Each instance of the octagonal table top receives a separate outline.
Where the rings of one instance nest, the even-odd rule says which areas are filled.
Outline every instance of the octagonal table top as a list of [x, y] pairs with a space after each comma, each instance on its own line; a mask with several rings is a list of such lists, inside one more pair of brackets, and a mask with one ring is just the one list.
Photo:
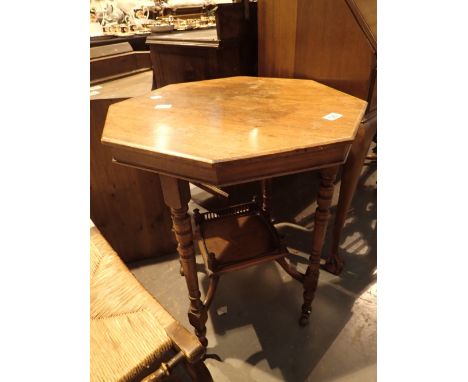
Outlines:
[[102, 138], [103, 143], [112, 147], [115, 160], [124, 164], [186, 179], [220, 185], [236, 183], [336, 164], [343, 163], [366, 109], [367, 102], [311, 80], [249, 77], [232, 77], [226, 78], [169, 85], [142, 96], [126, 100], [111, 106], [108, 113]]

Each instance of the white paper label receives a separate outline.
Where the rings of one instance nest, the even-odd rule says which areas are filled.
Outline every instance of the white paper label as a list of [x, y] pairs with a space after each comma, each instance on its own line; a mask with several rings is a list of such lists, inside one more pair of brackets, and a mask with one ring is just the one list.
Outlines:
[[321, 118], [332, 121], [338, 119], [342, 117], [342, 115], [341, 114], [332, 112], [328, 114]]

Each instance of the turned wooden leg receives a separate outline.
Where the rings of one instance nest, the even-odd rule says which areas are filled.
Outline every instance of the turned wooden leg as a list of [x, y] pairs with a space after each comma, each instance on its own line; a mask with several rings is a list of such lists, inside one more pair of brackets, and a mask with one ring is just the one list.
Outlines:
[[210, 306], [219, 282], [219, 276], [214, 274], [213, 274], [211, 275], [210, 276], [210, 280], [208, 290], [205, 299], [203, 303], [207, 310]]
[[262, 197], [262, 209], [265, 213], [267, 216], [271, 218], [271, 202], [272, 184], [272, 180], [270, 177], [269, 179], [265, 179], [261, 181]]
[[330, 209], [334, 188], [334, 182], [338, 167], [333, 167], [320, 170], [320, 186], [317, 200], [318, 206], [316, 210], [312, 249], [306, 274], [303, 282], [304, 290], [303, 296], [304, 300], [302, 307], [302, 313], [299, 321], [301, 325], [307, 325], [311, 310], [311, 304], [314, 297], [318, 282], [319, 274], [321, 252], [324, 242], [328, 223], [330, 215]]
[[333, 232], [331, 250], [324, 267], [325, 270], [336, 275], [340, 274], [344, 266], [344, 262], [339, 254], [339, 246], [341, 237], [341, 233], [359, 180], [363, 164], [376, 131], [377, 124], [376, 115], [372, 115], [361, 123], [346, 162], [343, 166], [341, 181], [340, 194], [336, 214]]
[[196, 334], [203, 346], [207, 347], [206, 330], [205, 324], [207, 320], [207, 313], [205, 307], [200, 299], [201, 295], [199, 288], [196, 266], [192, 229], [190, 217], [187, 212], [190, 198], [190, 190], [188, 182], [174, 178], [165, 176], [160, 176], [163, 193], [165, 202], [170, 208], [174, 231], [178, 245], [177, 249], [179, 254], [189, 294], [190, 304], [188, 315], [190, 323], [195, 329]]

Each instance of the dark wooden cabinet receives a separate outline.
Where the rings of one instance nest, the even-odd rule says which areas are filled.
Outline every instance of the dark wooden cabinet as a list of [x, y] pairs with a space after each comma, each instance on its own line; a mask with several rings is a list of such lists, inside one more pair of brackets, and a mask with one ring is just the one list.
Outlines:
[[151, 69], [151, 61], [149, 51], [135, 51], [128, 42], [110, 44], [90, 48], [90, 81], [92, 85], [103, 82], [144, 72]]
[[98, 47], [107, 46], [120, 43], [129, 43], [134, 51], [148, 51], [148, 47], [146, 44], [146, 35], [133, 35], [129, 36], [122, 37], [114, 36], [106, 36], [90, 37], [90, 48]]
[[216, 13], [216, 28], [189, 31], [154, 34], [148, 37], [146, 41], [150, 48], [154, 75], [153, 88], [158, 88], [170, 84], [175, 83], [242, 75], [257, 76], [257, 10], [256, 3], [250, 3], [247, 10], [241, 2], [231, 4], [219, 4]]
[[[110, 106], [126, 99], [142, 95], [151, 90], [152, 74], [149, 65], [139, 65], [137, 58], [145, 52], [134, 52], [128, 43], [97, 47], [91, 50], [91, 77], [97, 85], [93, 86], [90, 95], [90, 217], [106, 239], [123, 260], [127, 262], [176, 252], [175, 238], [171, 230], [172, 225], [169, 211], [163, 201], [159, 175], [114, 164], [111, 149], [101, 144], [101, 139], [105, 120]], [[122, 58], [126, 64], [122, 66]]]

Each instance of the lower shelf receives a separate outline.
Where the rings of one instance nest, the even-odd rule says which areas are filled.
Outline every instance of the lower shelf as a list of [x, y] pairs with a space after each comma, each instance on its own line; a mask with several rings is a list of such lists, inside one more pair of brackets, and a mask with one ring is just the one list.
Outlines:
[[283, 257], [289, 254], [281, 242], [275, 228], [256, 202], [252, 202], [210, 212], [200, 213], [196, 209], [194, 217], [198, 232], [198, 244], [208, 270], [214, 273], [222, 273], [242, 268]]

